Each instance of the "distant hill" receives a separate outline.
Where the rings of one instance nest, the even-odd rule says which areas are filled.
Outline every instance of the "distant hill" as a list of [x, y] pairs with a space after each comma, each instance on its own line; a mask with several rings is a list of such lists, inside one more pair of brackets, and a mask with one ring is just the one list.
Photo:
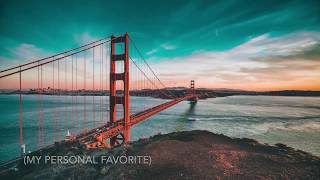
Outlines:
[[[209, 98], [230, 96], [239, 95], [255, 95], [278, 96], [320, 96], [320, 91], [295, 90], [271, 91], [260, 92], [254, 91], [249, 91], [238, 89], [216, 88], [218, 89], [196, 88], [196, 93], [199, 94], [201, 99]], [[129, 93], [133, 96], [151, 96], [151, 97], [167, 99], [171, 97], [166, 96], [166, 94], [170, 94], [179, 97], [183, 96], [189, 92], [189, 88], [183, 87], [171, 87], [160, 90], [162, 91], [149, 89], [133, 90]], [[43, 89], [42, 94], [48, 95], [57, 94], [66, 95], [95, 96], [108, 96], [109, 91], [104, 91], [98, 90], [94, 91], [90, 90], [85, 90], [69, 91], [61, 90]], [[0, 94], [19, 94], [18, 90], [0, 90]], [[39, 92], [33, 88], [29, 90], [23, 90], [21, 94], [36, 94]], [[118, 94], [124, 93], [121, 91], [117, 91]]]
[[264, 95], [281, 96], [320, 96], [320, 91], [304, 91], [298, 90], [300, 91], [296, 90], [285, 90], [283, 91], [276, 91], [262, 92], [256, 93], [259, 94]]

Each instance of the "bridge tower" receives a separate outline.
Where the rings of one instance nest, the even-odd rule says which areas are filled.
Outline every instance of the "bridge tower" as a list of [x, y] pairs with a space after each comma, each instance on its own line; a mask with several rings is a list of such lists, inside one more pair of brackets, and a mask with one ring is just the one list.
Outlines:
[[198, 98], [197, 98], [195, 90], [195, 84], [194, 80], [191, 80], [190, 85], [190, 87], [189, 94], [195, 95], [191, 98], [187, 100], [192, 104], [198, 103], [197, 102]]
[[[111, 47], [110, 70], [110, 96], [109, 100], [110, 108], [110, 122], [114, 124], [117, 120], [116, 107], [117, 104], [121, 104], [123, 106], [124, 130], [122, 140], [124, 137], [124, 142], [126, 143], [130, 141], [130, 110], [129, 77], [129, 66], [130, 62], [129, 57], [129, 37], [127, 33], [121, 37], [116, 38], [112, 34], [111, 39]], [[124, 87], [123, 91], [123, 95], [117, 95], [117, 81], [123, 81]], [[116, 46], [117, 43], [124, 43], [125, 48], [123, 53], [117, 55]], [[117, 62], [123, 61], [123, 72], [116, 72]], [[110, 145], [113, 146], [117, 144], [117, 137], [110, 138]]]

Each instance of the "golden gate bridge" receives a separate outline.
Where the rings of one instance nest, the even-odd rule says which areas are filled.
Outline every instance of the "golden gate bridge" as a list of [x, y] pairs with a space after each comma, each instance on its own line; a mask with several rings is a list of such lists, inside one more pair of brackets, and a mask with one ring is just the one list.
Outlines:
[[[23, 102], [25, 94], [34, 94], [37, 98], [37, 137], [26, 136], [30, 138], [37, 138], [37, 150], [41, 149], [51, 144], [67, 141], [77, 141], [88, 149], [97, 148], [109, 148], [130, 142], [131, 127], [187, 99], [191, 103], [196, 103], [198, 98], [194, 86], [195, 81], [191, 80], [190, 88], [183, 96], [174, 94], [159, 78], [145, 59], [134, 41], [127, 34], [107, 37], [61, 53], [0, 71], [0, 79], [10, 83], [15, 82], [18, 88], [19, 100], [19, 142], [22, 156], [25, 155], [25, 144], [24, 119], [25, 115], [24, 108], [26, 106]], [[143, 110], [135, 110], [130, 107], [133, 100], [130, 96], [152, 97], [166, 99], [166, 102], [160, 102], [149, 107], [145, 103], [139, 102]], [[53, 116], [49, 116], [45, 107], [50, 106]], [[67, 107], [66, 103], [72, 104], [71, 109]], [[91, 108], [92, 112], [90, 118], [88, 112]], [[46, 137], [49, 132], [54, 135]], [[108, 103], [109, 109], [103, 106]], [[23, 89], [31, 89], [28, 93]], [[45, 125], [49, 123], [53, 126]]]

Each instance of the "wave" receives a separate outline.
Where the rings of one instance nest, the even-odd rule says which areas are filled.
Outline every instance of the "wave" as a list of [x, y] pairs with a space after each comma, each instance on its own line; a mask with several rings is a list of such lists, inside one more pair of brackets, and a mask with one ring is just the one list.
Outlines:
[[199, 121], [200, 119], [201, 118], [196, 118], [190, 117], [186, 119], [189, 121]]
[[246, 121], [253, 122], [265, 121], [272, 120], [278, 120], [281, 122], [286, 121], [290, 122], [288, 121], [312, 121], [316, 120], [316, 121], [320, 119], [320, 117], [319, 115], [307, 116], [289, 116], [285, 117], [277, 116], [263, 116], [247, 115], [249, 116], [241, 115], [216, 115], [212, 116], [200, 115], [195, 115], [197, 116], [187, 117], [190, 118], [196, 118], [200, 120], [201, 121], [206, 121], [225, 120], [229, 120], [237, 122], [242, 122]]
[[270, 130], [275, 130], [294, 131], [320, 131], [320, 122], [318, 121], [305, 121], [301, 122], [286, 122], [288, 123], [280, 122], [267, 122], [260, 124], [253, 124], [251, 127], [261, 132], [267, 132]]
[[309, 121], [311, 122], [306, 122], [303, 124], [291, 125], [287, 128], [300, 131], [309, 130], [320, 130], [320, 122]]
[[200, 122], [202, 123], [197, 123], [200, 128], [205, 128], [210, 127], [209, 129], [216, 131], [222, 130], [221, 133], [225, 133], [228, 135], [255, 135], [264, 134], [270, 131], [288, 131], [309, 132], [320, 132], [320, 123], [319, 118], [315, 119], [312, 118], [308, 119], [297, 119], [285, 120], [278, 119], [278, 121], [271, 121], [267, 118], [253, 119], [230, 117], [188, 117], [187, 120], [189, 121]]

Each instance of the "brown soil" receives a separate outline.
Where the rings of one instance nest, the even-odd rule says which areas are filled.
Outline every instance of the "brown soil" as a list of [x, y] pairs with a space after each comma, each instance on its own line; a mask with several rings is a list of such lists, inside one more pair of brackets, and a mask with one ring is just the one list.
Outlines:
[[146, 139], [135, 142], [126, 147], [120, 147], [109, 150], [84, 151], [77, 148], [70, 150], [56, 148], [48, 154], [62, 154], [85, 154], [93, 156], [110, 155], [137, 155], [150, 156], [152, 160], [151, 165], [143, 164], [120, 164], [108, 165], [104, 164], [86, 165], [79, 164], [75, 165], [45, 165], [38, 167], [23, 169], [20, 164], [20, 169], [14, 173], [6, 174], [4, 177], [12, 179], [74, 179], [109, 179], [320, 179], [320, 158], [305, 152], [293, 149], [282, 144], [278, 144], [274, 146], [262, 144], [250, 139], [233, 139], [223, 135], [219, 135], [204, 131], [189, 131], [187, 132], [179, 132], [162, 135], [157, 135], [149, 139]]
[[152, 166], [128, 166], [118, 165], [112, 168], [107, 177], [120, 177], [124, 179], [320, 179], [320, 158], [311, 155], [302, 151], [297, 151], [280, 143], [275, 146], [264, 145], [250, 139], [233, 139], [223, 135], [218, 135], [205, 131], [191, 131], [187, 132], [172, 133], [167, 135], [156, 136], [145, 142], [138, 142], [129, 149], [129, 154], [144, 154], [152, 156]]

